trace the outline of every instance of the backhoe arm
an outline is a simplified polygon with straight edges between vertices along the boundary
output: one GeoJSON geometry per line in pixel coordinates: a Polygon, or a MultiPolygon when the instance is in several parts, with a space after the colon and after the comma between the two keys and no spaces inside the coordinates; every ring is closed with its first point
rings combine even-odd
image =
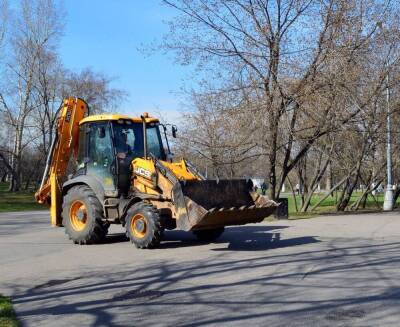
{"type": "Polygon", "coordinates": [[[50,205],[51,223],[54,226],[62,226],[61,215],[61,210],[62,200],[61,193],[62,181],[65,176],[67,168],[71,155],[77,158],[79,127],[79,123],[88,113],[88,107],[84,100],[77,98],[69,97],[63,101],[57,122],[55,136],[51,145],[46,162],[46,165],[40,188],[35,194],[35,198],[38,203],[46,203],[50,205]]]}

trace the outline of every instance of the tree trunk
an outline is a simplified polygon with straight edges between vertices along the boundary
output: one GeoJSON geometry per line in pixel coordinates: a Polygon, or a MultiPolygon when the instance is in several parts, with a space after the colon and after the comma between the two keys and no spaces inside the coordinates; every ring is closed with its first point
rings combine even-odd
{"type": "Polygon", "coordinates": [[[398,198],[400,195],[400,188],[399,186],[396,190],[396,191],[393,198],[393,202],[395,206],[396,207],[397,207],[396,204],[396,202],[398,198]]]}
{"type": "Polygon", "coordinates": [[[13,175],[13,180],[11,184],[10,185],[10,191],[12,192],[16,192],[20,190],[21,188],[21,169],[22,147],[22,142],[23,128],[19,126],[16,130],[15,135],[15,140],[13,156],[13,162],[12,160],[14,174],[13,175]]]}
{"type": "Polygon", "coordinates": [[[8,190],[9,192],[13,192],[15,188],[16,181],[17,181],[19,177],[17,173],[2,153],[0,153],[0,158],[8,171],[6,175],[9,179],[10,184],[8,190]]]}
{"type": "Polygon", "coordinates": [[[31,175],[29,176],[28,177],[26,181],[25,180],[24,190],[28,190],[30,183],[31,179],[31,175]]]}
{"type": "Polygon", "coordinates": [[[1,176],[1,181],[2,183],[6,182],[6,180],[8,172],[6,171],[4,171],[1,176]]]}
{"type": "Polygon", "coordinates": [[[269,191],[270,199],[276,201],[279,196],[280,191],[277,187],[277,182],[276,165],[278,137],[278,117],[276,115],[272,115],[270,124],[271,134],[271,151],[269,157],[269,178],[270,186],[269,191]]]}
{"type": "Polygon", "coordinates": [[[314,205],[311,209],[311,211],[315,210],[318,206],[320,206],[323,201],[327,198],[335,191],[345,182],[350,178],[353,173],[355,167],[351,172],[334,186],[333,186],[331,190],[329,190],[325,196],[323,198],[319,200],[319,202],[314,205]]]}
{"type": "Polygon", "coordinates": [[[326,171],[327,172],[326,185],[326,189],[327,191],[331,189],[332,187],[332,174],[331,163],[329,160],[328,165],[326,171]]]}
{"type": "Polygon", "coordinates": [[[337,211],[345,211],[350,202],[352,194],[358,182],[359,178],[360,171],[358,170],[353,182],[349,179],[347,182],[338,205],[337,206],[337,211]]]}

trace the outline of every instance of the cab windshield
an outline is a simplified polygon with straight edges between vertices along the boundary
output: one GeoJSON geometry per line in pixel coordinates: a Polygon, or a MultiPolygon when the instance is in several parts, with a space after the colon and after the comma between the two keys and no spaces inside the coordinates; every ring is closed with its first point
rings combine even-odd
{"type": "MultiPolygon", "coordinates": [[[[137,123],[127,120],[113,121],[114,144],[117,154],[124,154],[132,159],[144,156],[143,123],[137,123]]],[[[147,133],[147,151],[149,155],[152,154],[158,159],[165,160],[165,154],[159,129],[159,123],[148,123],[146,131],[147,133]]]]}

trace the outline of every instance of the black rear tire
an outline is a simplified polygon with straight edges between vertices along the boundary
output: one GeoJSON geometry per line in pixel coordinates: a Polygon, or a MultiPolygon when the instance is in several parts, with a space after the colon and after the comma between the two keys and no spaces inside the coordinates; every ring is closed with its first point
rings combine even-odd
{"type": "Polygon", "coordinates": [[[128,211],[125,221],[126,235],[137,248],[144,249],[156,248],[160,243],[163,237],[164,230],[163,221],[158,210],[152,205],[148,203],[140,202],[133,205],[128,211]]]}
{"type": "Polygon", "coordinates": [[[101,204],[97,197],[90,187],[83,185],[77,185],[69,189],[63,200],[62,218],[63,224],[65,228],[65,232],[75,244],[94,244],[103,242],[107,234],[109,225],[108,223],[104,221],[103,209],[101,204]]]}
{"type": "Polygon", "coordinates": [[[205,242],[210,242],[214,241],[220,237],[223,233],[225,228],[224,227],[220,227],[220,228],[211,229],[203,230],[197,230],[193,231],[193,233],[198,239],[199,240],[205,242]]]}

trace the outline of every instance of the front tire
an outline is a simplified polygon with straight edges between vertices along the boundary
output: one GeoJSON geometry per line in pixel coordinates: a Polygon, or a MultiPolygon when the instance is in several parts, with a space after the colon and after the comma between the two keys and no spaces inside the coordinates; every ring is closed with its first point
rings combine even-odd
{"type": "Polygon", "coordinates": [[[220,227],[220,228],[211,229],[203,230],[197,230],[193,231],[193,233],[198,239],[199,240],[203,242],[210,242],[214,241],[221,236],[224,231],[224,227],[220,227]]]}
{"type": "Polygon", "coordinates": [[[134,243],[137,248],[143,249],[154,248],[158,246],[162,240],[164,229],[159,211],[152,205],[148,203],[140,202],[135,204],[128,210],[125,222],[126,234],[132,243],[134,243]]]}
{"type": "Polygon", "coordinates": [[[92,244],[101,243],[105,238],[108,231],[108,224],[103,221],[104,218],[102,205],[91,188],[85,185],[78,185],[69,189],[63,200],[62,218],[65,229],[65,232],[75,244],[92,244]]]}

